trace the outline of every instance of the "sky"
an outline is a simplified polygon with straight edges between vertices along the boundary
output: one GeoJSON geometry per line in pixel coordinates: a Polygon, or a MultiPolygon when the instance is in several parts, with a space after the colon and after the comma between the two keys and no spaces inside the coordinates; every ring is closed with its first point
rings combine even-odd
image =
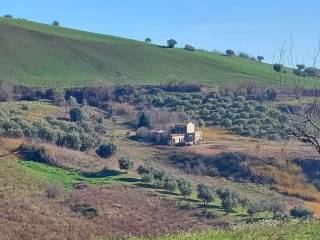
{"type": "Polygon", "coordinates": [[[201,49],[224,51],[231,48],[237,52],[246,52],[253,56],[262,55],[267,62],[280,62],[280,50],[284,49],[286,53],[282,60],[286,65],[290,58],[295,62],[313,64],[312,57],[318,48],[320,39],[320,0],[314,0],[209,0],[86,0],[0,0],[0,15],[11,14],[15,16],[44,23],[50,23],[54,20],[58,20],[62,26],[89,31],[124,37],[143,41],[146,37],[150,37],[154,43],[163,44],[170,38],[176,39],[180,47],[189,44],[201,49]]]}

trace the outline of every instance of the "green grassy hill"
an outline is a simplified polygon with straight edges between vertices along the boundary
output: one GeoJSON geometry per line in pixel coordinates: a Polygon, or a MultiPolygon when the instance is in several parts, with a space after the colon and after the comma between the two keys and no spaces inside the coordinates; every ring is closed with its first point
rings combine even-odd
{"type": "Polygon", "coordinates": [[[158,84],[174,80],[198,82],[210,85],[248,81],[269,81],[271,72],[271,65],[255,62],[237,57],[226,57],[218,54],[201,51],[189,52],[182,49],[170,49],[127,39],[69,29],[31,22],[24,20],[0,18],[0,77],[13,81],[20,84],[62,87],[79,86],[86,84],[92,84],[103,81],[113,84],[158,84]]]}

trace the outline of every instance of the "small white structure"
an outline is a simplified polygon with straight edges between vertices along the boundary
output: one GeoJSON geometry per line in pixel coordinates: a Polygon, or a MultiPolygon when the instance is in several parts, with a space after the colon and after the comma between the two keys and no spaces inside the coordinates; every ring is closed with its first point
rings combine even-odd
{"type": "Polygon", "coordinates": [[[202,132],[200,131],[195,131],[195,124],[191,122],[190,122],[186,124],[177,124],[172,130],[171,134],[169,134],[168,144],[172,145],[179,144],[185,144],[192,145],[200,143],[202,140],[202,132]]]}

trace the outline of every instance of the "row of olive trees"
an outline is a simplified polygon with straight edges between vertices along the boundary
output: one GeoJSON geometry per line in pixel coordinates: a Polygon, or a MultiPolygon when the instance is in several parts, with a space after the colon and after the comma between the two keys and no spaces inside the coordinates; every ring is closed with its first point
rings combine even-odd
{"type": "MultiPolygon", "coordinates": [[[[241,51],[238,55],[239,57],[252,60],[256,61],[257,59],[260,63],[261,62],[264,60],[264,57],[260,55],[257,56],[257,58],[253,57],[246,53],[242,52],[241,51]]],[[[226,51],[226,55],[229,56],[234,56],[236,55],[235,51],[231,49],[227,49],[226,51]]]]}
{"type": "MultiPolygon", "coordinates": [[[[174,39],[170,39],[168,40],[167,41],[167,47],[169,48],[173,48],[179,43],[174,39]]],[[[186,44],[184,48],[184,50],[189,51],[195,51],[196,49],[196,48],[189,44],[186,44]]],[[[150,43],[152,42],[151,37],[150,39],[149,37],[145,39],[145,43],[150,43]]]]}

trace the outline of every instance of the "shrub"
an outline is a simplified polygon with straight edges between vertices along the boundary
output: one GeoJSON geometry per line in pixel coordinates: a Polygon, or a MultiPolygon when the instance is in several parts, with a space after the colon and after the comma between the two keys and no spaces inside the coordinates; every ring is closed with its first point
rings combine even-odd
{"type": "Polygon", "coordinates": [[[177,43],[177,41],[173,39],[169,39],[167,42],[168,49],[169,48],[174,48],[177,43]]]}
{"type": "Polygon", "coordinates": [[[227,196],[226,198],[222,199],[221,204],[221,205],[225,211],[226,213],[230,213],[234,207],[238,204],[237,199],[232,197],[231,195],[227,196]]]}
{"type": "Polygon", "coordinates": [[[226,118],[225,120],[224,118],[223,124],[226,128],[230,128],[232,125],[232,120],[228,118],[226,118]]]}
{"type": "Polygon", "coordinates": [[[61,193],[61,187],[57,185],[53,184],[51,184],[47,186],[45,191],[48,198],[52,199],[57,198],[58,198],[61,193]]]}
{"type": "Polygon", "coordinates": [[[13,18],[13,15],[7,14],[3,16],[6,18],[11,18],[9,19],[13,18]]]}
{"type": "Polygon", "coordinates": [[[234,56],[235,54],[235,52],[233,50],[229,49],[227,50],[226,51],[226,55],[230,56],[234,56]]]}
{"type": "Polygon", "coordinates": [[[236,207],[239,202],[240,196],[239,198],[239,194],[234,190],[225,188],[220,188],[216,190],[216,192],[221,200],[222,200],[221,202],[222,206],[227,213],[230,213],[233,208],[236,207]]]}
{"type": "Polygon", "coordinates": [[[251,59],[250,55],[246,53],[242,52],[241,53],[240,52],[238,56],[242,58],[249,59],[251,59]]]}
{"type": "Polygon", "coordinates": [[[279,72],[281,71],[282,67],[282,65],[280,64],[274,64],[273,66],[273,70],[279,72]]]}
{"type": "Polygon", "coordinates": [[[251,219],[254,215],[255,214],[259,212],[260,210],[259,206],[257,204],[253,203],[249,204],[249,206],[247,212],[249,215],[251,219]]]}
{"type": "Polygon", "coordinates": [[[86,203],[77,203],[72,206],[72,211],[79,213],[80,213],[84,216],[91,219],[97,216],[98,214],[98,213],[97,209],[93,207],[86,203]]]}
{"type": "Polygon", "coordinates": [[[96,146],[97,141],[92,134],[85,133],[81,133],[80,135],[81,145],[80,149],[81,151],[85,151],[90,149],[95,146],[96,146]]]}
{"type": "Polygon", "coordinates": [[[70,109],[69,114],[71,121],[75,121],[74,122],[85,120],[87,117],[86,118],[86,113],[80,108],[76,108],[78,107],[70,109]]]}
{"type": "Polygon", "coordinates": [[[295,218],[312,218],[314,213],[309,209],[305,208],[301,206],[297,207],[295,207],[290,210],[290,216],[294,217],[295,218]]]}
{"type": "Polygon", "coordinates": [[[205,128],[205,121],[203,119],[199,119],[198,123],[199,127],[203,128],[204,126],[205,128]]]}
{"type": "Polygon", "coordinates": [[[191,182],[187,180],[182,179],[178,181],[178,187],[179,191],[184,198],[185,198],[191,195],[192,191],[192,187],[191,182]]]}
{"type": "Polygon", "coordinates": [[[305,69],[305,65],[303,64],[297,64],[296,67],[297,65],[297,69],[301,71],[301,70],[305,69]]]}
{"type": "Polygon", "coordinates": [[[149,173],[142,173],[144,174],[140,174],[140,175],[142,179],[145,183],[152,183],[154,181],[154,177],[153,174],[149,173]]]}
{"type": "Polygon", "coordinates": [[[65,93],[63,89],[50,89],[47,94],[49,98],[53,100],[54,105],[59,106],[63,106],[65,103],[65,97],[64,99],[65,93]]]}
{"type": "Polygon", "coordinates": [[[320,70],[318,68],[312,67],[307,67],[306,69],[305,67],[305,72],[308,76],[315,77],[319,77],[320,75],[320,70]]]}
{"type": "Polygon", "coordinates": [[[201,184],[197,185],[197,198],[203,201],[203,206],[205,206],[214,199],[214,193],[212,188],[204,184],[201,184]]]}
{"type": "Polygon", "coordinates": [[[285,210],[285,206],[284,202],[279,199],[272,199],[262,204],[264,206],[264,210],[269,211],[273,213],[274,217],[278,215],[276,214],[280,214],[284,212],[285,210]]]}
{"type": "Polygon", "coordinates": [[[192,46],[187,44],[186,46],[185,44],[184,50],[191,51],[195,51],[196,49],[192,46]]]}
{"type": "Polygon", "coordinates": [[[146,38],[145,41],[145,43],[151,43],[152,42],[151,38],[146,38]]]}
{"type": "Polygon", "coordinates": [[[117,146],[115,144],[111,143],[104,143],[103,145],[102,143],[96,151],[97,155],[98,155],[103,158],[107,158],[111,156],[116,153],[117,149],[117,146]]]}
{"type": "Polygon", "coordinates": [[[150,121],[149,119],[144,112],[140,115],[138,122],[138,126],[139,128],[144,127],[150,127],[150,121]]]}
{"type": "Polygon", "coordinates": [[[24,133],[22,129],[18,128],[10,128],[7,132],[7,136],[13,138],[20,138],[24,136],[24,133]]]}
{"type": "Polygon", "coordinates": [[[134,163],[130,160],[129,156],[125,156],[119,159],[119,167],[122,171],[123,170],[127,171],[133,168],[134,163]]]}
{"type": "Polygon", "coordinates": [[[54,26],[59,27],[60,25],[60,23],[56,20],[52,22],[52,26],[54,26]]]}
{"type": "Polygon", "coordinates": [[[68,105],[71,107],[77,107],[79,105],[76,98],[72,96],[70,96],[68,100],[68,105]]]}
{"type": "Polygon", "coordinates": [[[79,134],[76,132],[72,132],[67,134],[66,134],[63,140],[64,140],[64,144],[63,145],[67,146],[69,148],[76,149],[74,150],[79,150],[81,147],[81,140],[79,134]]]}
{"type": "Polygon", "coordinates": [[[260,56],[257,56],[258,61],[261,62],[264,60],[264,57],[259,55],[260,56]]]}
{"type": "Polygon", "coordinates": [[[40,129],[39,129],[38,133],[38,137],[43,140],[49,142],[53,143],[54,142],[57,140],[57,135],[56,131],[47,126],[45,126],[40,129]]]}
{"type": "Polygon", "coordinates": [[[177,183],[175,179],[171,177],[169,177],[164,180],[163,188],[169,192],[174,192],[177,188],[177,183]]]}

